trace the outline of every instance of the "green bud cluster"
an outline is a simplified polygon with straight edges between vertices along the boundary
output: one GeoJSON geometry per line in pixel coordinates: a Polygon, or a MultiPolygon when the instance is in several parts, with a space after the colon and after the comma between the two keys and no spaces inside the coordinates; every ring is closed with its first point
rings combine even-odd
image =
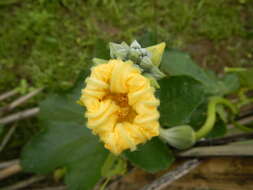
{"type": "Polygon", "coordinates": [[[151,75],[154,79],[160,79],[166,76],[159,70],[158,66],[153,63],[152,60],[152,55],[146,48],[142,48],[140,44],[136,41],[136,40],[132,42],[130,46],[124,42],[120,44],[114,43],[111,42],[109,45],[111,58],[116,59],[120,59],[124,61],[130,60],[132,61],[139,66],[143,73],[151,75]]]}

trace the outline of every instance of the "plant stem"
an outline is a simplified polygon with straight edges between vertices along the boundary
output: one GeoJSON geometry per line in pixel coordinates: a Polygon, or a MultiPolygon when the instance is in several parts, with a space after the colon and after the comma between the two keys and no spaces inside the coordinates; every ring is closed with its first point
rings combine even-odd
{"type": "Polygon", "coordinates": [[[225,67],[224,71],[227,73],[230,72],[242,72],[247,70],[245,68],[237,67],[225,67]]]}
{"type": "Polygon", "coordinates": [[[236,114],[237,110],[233,104],[228,100],[221,97],[211,97],[210,101],[209,99],[207,114],[207,118],[204,124],[196,133],[196,139],[198,140],[200,139],[209,133],[212,129],[215,123],[216,119],[216,105],[219,104],[223,104],[230,108],[234,114],[235,112],[236,114]]]}
{"type": "Polygon", "coordinates": [[[106,186],[110,180],[110,177],[109,177],[107,178],[106,178],[105,182],[101,185],[100,190],[104,190],[106,186]]]}

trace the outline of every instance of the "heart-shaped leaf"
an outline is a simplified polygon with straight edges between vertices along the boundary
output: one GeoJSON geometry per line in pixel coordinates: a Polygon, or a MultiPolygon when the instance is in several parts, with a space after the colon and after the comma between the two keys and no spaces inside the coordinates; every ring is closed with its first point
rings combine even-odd
{"type": "MultiPolygon", "coordinates": [[[[64,167],[67,170],[65,180],[69,190],[87,190],[92,188],[101,177],[101,169],[108,153],[103,147],[96,136],[92,135],[91,131],[85,127],[85,121],[83,115],[84,110],[76,102],[80,95],[82,83],[78,83],[78,85],[67,94],[57,95],[49,95],[40,105],[41,112],[39,116],[40,123],[44,129],[26,145],[22,153],[21,160],[21,164],[25,171],[39,173],[48,173],[58,168],[64,167]]],[[[82,76],[85,77],[87,73],[82,76]]]]}
{"type": "Polygon", "coordinates": [[[160,89],[159,95],[160,99],[160,122],[162,126],[173,127],[171,126],[182,125],[187,124],[190,120],[192,114],[197,108],[205,99],[205,95],[203,86],[197,81],[190,77],[184,76],[173,76],[175,77],[165,78],[159,81],[160,89]]]}
{"type": "Polygon", "coordinates": [[[139,146],[137,150],[133,152],[127,151],[125,153],[126,157],[133,163],[139,167],[149,172],[156,172],[167,168],[173,163],[174,159],[174,157],[172,153],[166,145],[160,140],[156,137],[144,144],[139,146]]]}
{"type": "Polygon", "coordinates": [[[165,73],[169,76],[183,76],[181,75],[189,76],[202,83],[205,88],[205,92],[212,95],[224,95],[232,92],[238,88],[239,86],[239,82],[238,78],[234,75],[227,75],[220,79],[211,71],[205,71],[196,64],[191,58],[188,54],[175,50],[166,50],[163,56],[162,61],[160,67],[161,71],[165,73]]]}

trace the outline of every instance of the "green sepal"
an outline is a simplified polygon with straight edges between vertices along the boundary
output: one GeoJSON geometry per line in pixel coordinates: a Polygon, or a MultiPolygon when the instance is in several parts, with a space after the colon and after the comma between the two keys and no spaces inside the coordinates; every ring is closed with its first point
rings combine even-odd
{"type": "Polygon", "coordinates": [[[92,61],[95,65],[104,64],[108,63],[108,60],[97,58],[93,58],[92,61]]]}
{"type": "Polygon", "coordinates": [[[156,45],[151,46],[146,48],[149,53],[150,51],[152,63],[156,66],[159,66],[161,62],[162,56],[163,55],[166,44],[163,42],[161,43],[160,43],[156,45]]]}
{"type": "Polygon", "coordinates": [[[110,178],[117,175],[124,175],[127,170],[127,165],[126,161],[121,158],[121,157],[113,155],[115,154],[110,153],[107,157],[106,162],[105,160],[104,164],[101,169],[101,174],[103,177],[110,178]]]}
{"type": "Polygon", "coordinates": [[[126,60],[129,52],[129,46],[124,42],[123,42],[120,44],[115,43],[111,42],[109,43],[110,53],[111,58],[117,58],[122,60],[126,60]]]}

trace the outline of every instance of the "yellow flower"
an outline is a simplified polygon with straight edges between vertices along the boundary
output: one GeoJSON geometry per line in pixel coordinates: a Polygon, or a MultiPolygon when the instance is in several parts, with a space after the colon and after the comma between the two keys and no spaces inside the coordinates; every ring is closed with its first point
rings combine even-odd
{"type": "Polygon", "coordinates": [[[124,62],[120,60],[110,60],[108,63],[95,66],[91,69],[91,75],[86,80],[86,86],[82,91],[82,95],[80,100],[87,110],[85,114],[88,120],[87,127],[91,129],[93,133],[99,135],[101,140],[104,142],[106,148],[115,154],[119,154],[124,150],[128,149],[135,150],[137,145],[159,135],[159,113],[157,109],[159,102],[154,95],[154,89],[147,78],[141,75],[140,70],[130,61],[124,62]]]}

